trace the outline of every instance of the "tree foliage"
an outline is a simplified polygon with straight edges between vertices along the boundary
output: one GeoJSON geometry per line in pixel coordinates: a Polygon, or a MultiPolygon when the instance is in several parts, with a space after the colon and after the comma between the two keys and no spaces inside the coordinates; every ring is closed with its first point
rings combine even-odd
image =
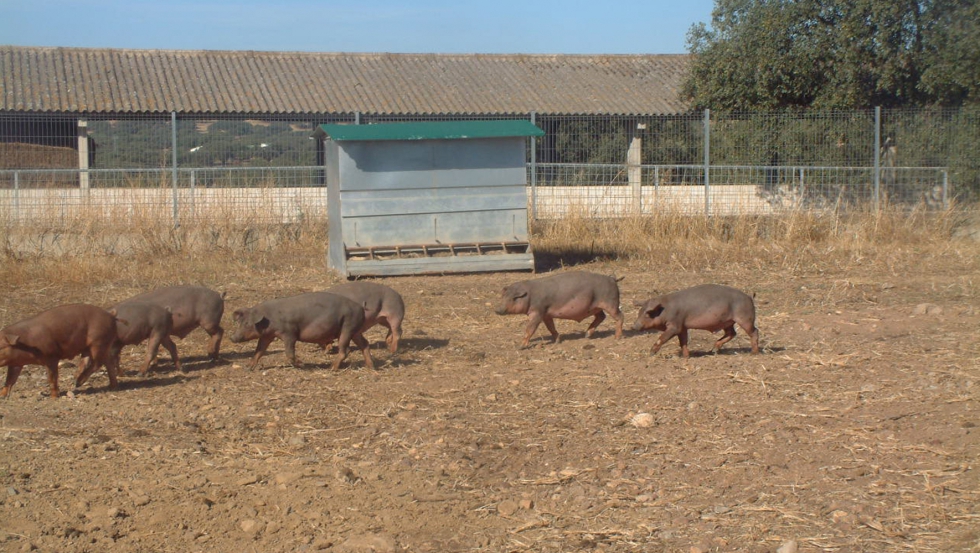
{"type": "Polygon", "coordinates": [[[975,0],[730,0],[716,0],[710,28],[702,22],[693,26],[688,33],[688,48],[696,56],[684,90],[696,107],[729,110],[773,110],[791,108],[843,109],[976,103],[980,98],[980,11],[975,0]]]}

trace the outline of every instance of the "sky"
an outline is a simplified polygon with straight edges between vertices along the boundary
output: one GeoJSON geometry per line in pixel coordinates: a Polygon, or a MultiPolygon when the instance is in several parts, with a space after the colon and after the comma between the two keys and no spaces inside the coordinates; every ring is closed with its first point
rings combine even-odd
{"type": "Polygon", "coordinates": [[[439,0],[396,1],[382,0],[341,1],[337,0],[154,0],[0,0],[0,45],[187,50],[235,50],[333,52],[588,54],[661,54],[686,53],[686,34],[696,22],[709,23],[715,0],[499,0],[495,1],[439,0]]]}

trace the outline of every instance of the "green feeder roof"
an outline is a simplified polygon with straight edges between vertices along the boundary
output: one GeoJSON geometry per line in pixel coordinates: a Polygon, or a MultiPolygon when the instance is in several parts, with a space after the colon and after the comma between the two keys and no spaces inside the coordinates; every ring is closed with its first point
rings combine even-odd
{"type": "Polygon", "coordinates": [[[317,135],[325,134],[335,141],[423,140],[489,138],[544,136],[544,131],[527,120],[490,120],[484,121],[411,122],[358,125],[344,124],[326,124],[320,125],[317,135]]]}

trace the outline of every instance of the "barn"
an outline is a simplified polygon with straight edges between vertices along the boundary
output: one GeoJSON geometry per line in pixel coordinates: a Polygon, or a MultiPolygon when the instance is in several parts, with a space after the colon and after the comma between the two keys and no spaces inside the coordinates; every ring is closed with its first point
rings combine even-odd
{"type": "MultiPolygon", "coordinates": [[[[357,123],[502,118],[527,118],[546,131],[537,148],[543,163],[556,148],[557,127],[575,120],[635,127],[636,117],[685,113],[689,109],[679,93],[690,59],[685,55],[583,55],[324,53],[233,51],[181,51],[0,46],[0,147],[4,147],[1,170],[65,166],[65,148],[74,151],[72,168],[111,167],[121,137],[100,138],[92,127],[104,122],[196,120],[199,128],[217,120],[287,121],[291,124],[357,123]]],[[[178,165],[194,164],[194,160],[177,158],[178,165]]],[[[145,162],[160,166],[160,158],[145,162]]]]}

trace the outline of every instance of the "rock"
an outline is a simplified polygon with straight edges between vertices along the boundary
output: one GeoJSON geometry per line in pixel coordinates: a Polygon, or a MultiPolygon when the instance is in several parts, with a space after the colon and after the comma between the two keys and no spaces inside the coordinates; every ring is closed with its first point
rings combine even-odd
{"type": "Polygon", "coordinates": [[[503,516],[512,516],[520,508],[516,501],[506,500],[501,502],[497,506],[497,512],[503,516]]]}
{"type": "Polygon", "coordinates": [[[776,551],[776,553],[798,553],[798,543],[794,540],[788,540],[781,545],[776,551]]]}
{"type": "Polygon", "coordinates": [[[638,428],[647,428],[653,426],[655,422],[653,415],[646,413],[639,413],[630,418],[630,423],[634,426],[638,428]]]}
{"type": "Polygon", "coordinates": [[[933,304],[927,303],[923,303],[916,306],[913,310],[913,316],[920,316],[925,315],[930,316],[934,316],[942,314],[943,310],[940,306],[933,304]]]}
{"type": "Polygon", "coordinates": [[[301,478],[302,478],[303,474],[299,472],[292,472],[288,473],[282,473],[278,474],[274,477],[274,481],[276,484],[283,485],[295,482],[301,478]]]}
{"type": "Polygon", "coordinates": [[[261,521],[253,519],[245,519],[240,522],[239,526],[243,532],[250,536],[255,536],[259,534],[264,529],[264,525],[261,521]]]}
{"type": "Polygon", "coordinates": [[[340,467],[335,474],[336,479],[342,482],[349,484],[353,484],[359,479],[350,468],[346,467],[340,467]]]}
{"type": "Polygon", "coordinates": [[[254,475],[250,475],[240,479],[236,481],[236,485],[241,486],[245,486],[257,483],[259,479],[254,475]]]}
{"type": "Polygon", "coordinates": [[[394,540],[388,536],[370,535],[351,537],[335,549],[340,553],[395,553],[397,549],[394,540]]]}

